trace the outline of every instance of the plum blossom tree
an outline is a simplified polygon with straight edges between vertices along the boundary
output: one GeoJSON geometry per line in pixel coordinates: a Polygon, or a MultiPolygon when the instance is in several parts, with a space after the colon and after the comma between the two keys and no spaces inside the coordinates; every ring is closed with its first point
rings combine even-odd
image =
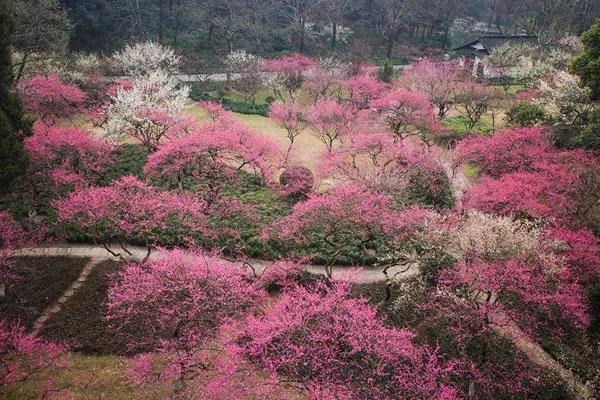
{"type": "Polygon", "coordinates": [[[327,99],[322,99],[313,104],[308,110],[306,117],[311,129],[310,132],[325,144],[328,152],[332,151],[335,142],[340,140],[345,136],[349,135],[352,131],[356,115],[352,108],[336,101],[327,99]]]}
{"type": "Polygon", "coordinates": [[[578,176],[564,167],[556,166],[539,172],[527,172],[523,171],[513,172],[503,175],[497,179],[485,176],[481,178],[478,182],[467,190],[463,203],[464,207],[507,216],[514,215],[545,220],[549,222],[560,223],[568,222],[573,209],[573,203],[571,199],[571,189],[578,176]]]}
{"type": "Polygon", "coordinates": [[[78,87],[64,83],[57,74],[50,74],[48,75],[36,75],[30,76],[20,82],[17,86],[17,91],[23,100],[24,106],[26,112],[39,115],[42,121],[48,124],[56,123],[56,119],[68,117],[82,110],[86,100],[86,96],[78,87]]]}
{"type": "Polygon", "coordinates": [[[287,166],[289,159],[295,140],[306,128],[307,122],[303,113],[303,111],[299,103],[295,101],[292,101],[287,103],[273,103],[270,108],[269,117],[277,123],[281,127],[286,130],[288,139],[290,143],[286,151],[284,158],[283,165],[287,166]]]}
{"type": "Polygon", "coordinates": [[[34,127],[32,136],[25,138],[24,145],[30,156],[30,179],[37,191],[41,191],[50,182],[57,188],[64,188],[79,189],[98,182],[110,161],[110,157],[113,150],[113,146],[91,135],[82,129],[73,127],[46,126],[38,123],[34,127]]]}
{"type": "Polygon", "coordinates": [[[384,118],[386,123],[392,132],[396,140],[402,140],[411,135],[420,134],[421,129],[431,129],[435,127],[435,122],[433,108],[432,104],[425,95],[417,92],[413,92],[402,89],[396,89],[371,102],[371,107],[381,114],[384,118]]]}
{"type": "Polygon", "coordinates": [[[437,159],[434,149],[429,149],[421,143],[408,141],[396,142],[386,133],[366,133],[352,136],[350,144],[341,147],[326,155],[319,167],[319,172],[322,177],[328,176],[344,182],[359,184],[373,191],[391,196],[398,205],[407,206],[420,200],[430,204],[443,206],[447,202],[449,194],[447,178],[437,159]],[[420,192],[426,194],[423,199],[419,199],[420,192]]]}
{"type": "Polygon", "coordinates": [[[491,97],[491,93],[488,87],[479,83],[469,80],[458,83],[456,89],[455,102],[457,111],[467,119],[467,130],[472,129],[480,120],[482,116],[487,110],[489,106],[491,97]]]}
{"type": "Polygon", "coordinates": [[[210,368],[210,360],[205,350],[211,347],[210,340],[214,338],[221,324],[240,317],[260,302],[264,295],[260,287],[250,281],[249,273],[223,264],[200,253],[187,253],[180,250],[172,250],[159,259],[141,263],[131,263],[113,277],[108,292],[107,319],[115,328],[115,333],[128,338],[131,352],[145,352],[134,361],[131,372],[138,383],[159,382],[171,382],[176,394],[182,394],[188,382],[210,368]],[[139,335],[140,329],[147,334],[139,335]]]}
{"type": "Polygon", "coordinates": [[[250,100],[254,103],[256,98],[256,94],[263,88],[263,79],[261,73],[261,67],[262,59],[244,50],[236,50],[230,52],[225,59],[225,64],[229,73],[235,74],[235,78],[230,83],[233,89],[243,94],[246,101],[250,100]]]}
{"type": "Polygon", "coordinates": [[[9,388],[16,384],[20,384],[24,382],[35,383],[36,390],[34,395],[45,399],[49,394],[58,392],[61,388],[55,381],[56,374],[68,367],[69,363],[65,355],[67,348],[63,345],[48,342],[31,334],[26,333],[24,329],[17,325],[12,327],[0,320],[0,387],[9,388]]]}
{"type": "Polygon", "coordinates": [[[53,204],[57,211],[57,219],[66,233],[79,232],[89,240],[104,246],[109,252],[108,243],[112,241],[120,244],[125,254],[120,256],[130,255],[125,244],[135,241],[153,245],[157,244],[168,245],[184,244],[208,237],[212,237],[213,233],[207,224],[206,204],[190,194],[180,194],[156,189],[131,176],[126,176],[106,187],[91,187],[73,192],[67,198],[56,200],[53,204]]]}
{"type": "Polygon", "coordinates": [[[318,63],[306,72],[303,87],[305,91],[309,93],[312,98],[315,102],[321,98],[330,97],[340,97],[342,88],[342,82],[345,76],[346,67],[343,64],[333,57],[319,59],[318,63]]]}
{"type": "Polygon", "coordinates": [[[151,41],[148,41],[126,46],[122,51],[118,52],[113,55],[113,60],[117,68],[129,76],[136,78],[144,76],[156,71],[162,71],[168,75],[172,75],[178,72],[180,57],[176,55],[173,49],[151,41]]]}
{"type": "Polygon", "coordinates": [[[399,84],[406,89],[426,95],[430,102],[436,106],[438,111],[437,114],[439,119],[443,119],[447,114],[454,100],[456,93],[457,83],[460,79],[460,70],[456,64],[444,62],[435,62],[426,58],[412,64],[412,68],[405,71],[399,79],[399,84]]]}
{"type": "Polygon", "coordinates": [[[456,160],[460,163],[471,162],[476,164],[482,173],[495,177],[499,177],[504,174],[517,171],[538,171],[545,163],[566,164],[581,163],[585,165],[592,162],[590,155],[580,151],[561,151],[552,145],[546,132],[539,128],[521,128],[503,130],[491,136],[476,136],[460,141],[455,150],[456,160]]]}
{"type": "MultiPolygon", "coordinates": [[[[441,271],[434,299],[442,297],[435,307],[446,316],[454,314],[457,306],[470,308],[470,325],[480,325],[482,330],[499,333],[513,341],[517,348],[532,347],[542,325],[549,334],[561,336],[565,329],[585,329],[589,322],[585,288],[599,268],[598,241],[589,231],[570,231],[562,228],[544,227],[525,221],[473,212],[469,212],[457,221],[452,219],[444,228],[450,240],[443,247],[457,258],[457,262],[441,271]],[[447,310],[449,304],[455,311],[447,310]]],[[[476,367],[480,372],[473,377],[483,391],[491,390],[496,385],[488,380],[495,372],[489,370],[490,366],[479,362],[476,367]]],[[[528,376],[511,375],[498,378],[514,380],[517,391],[526,390],[518,383],[528,376]]],[[[460,342],[464,329],[460,327],[453,340],[460,342]]],[[[490,345],[484,342],[483,362],[490,345]]],[[[534,364],[539,362],[532,357],[534,364]]],[[[467,339],[472,333],[462,338],[467,339]]]]}
{"type": "MultiPolygon", "coordinates": [[[[367,255],[373,250],[378,250],[381,254],[394,252],[400,248],[399,243],[408,238],[418,230],[429,213],[425,210],[417,207],[397,212],[393,207],[393,200],[388,196],[381,194],[374,194],[359,186],[347,185],[340,185],[325,194],[310,194],[308,200],[296,204],[290,215],[274,222],[264,233],[266,237],[270,236],[300,244],[307,248],[318,248],[327,257],[326,274],[331,277],[333,264],[343,257],[351,253],[367,255]]],[[[409,256],[405,245],[403,250],[394,255],[395,259],[405,261],[409,256]]]]}
{"type": "MultiPolygon", "coordinates": [[[[249,317],[244,325],[239,325],[230,330],[231,340],[228,347],[231,356],[243,361],[231,366],[236,372],[245,361],[263,369],[273,377],[269,383],[274,386],[281,385],[298,389],[311,399],[392,399],[405,398],[442,399],[449,400],[458,398],[456,390],[446,382],[452,367],[441,362],[436,350],[412,344],[414,333],[407,329],[387,328],[376,316],[376,310],[362,299],[350,298],[350,285],[334,282],[330,288],[322,283],[310,288],[296,287],[287,288],[274,306],[267,309],[261,315],[249,317]]],[[[227,389],[220,385],[221,392],[227,389]]]]}
{"type": "Polygon", "coordinates": [[[217,199],[223,186],[234,181],[239,171],[249,171],[259,174],[264,182],[271,182],[273,167],[279,155],[279,147],[274,141],[257,134],[234,121],[226,120],[221,120],[195,131],[188,135],[178,139],[174,139],[161,146],[155,153],[151,154],[144,168],[145,173],[150,177],[167,182],[171,188],[183,188],[188,185],[190,178],[198,185],[195,189],[199,194],[203,194],[205,202],[210,205],[217,199]]]}
{"type": "Polygon", "coordinates": [[[103,123],[105,136],[113,140],[119,140],[129,137],[141,142],[149,150],[154,152],[165,139],[182,135],[188,132],[193,124],[191,118],[182,117],[182,111],[185,106],[189,93],[189,87],[179,85],[178,81],[161,70],[157,70],[135,80],[130,88],[126,87],[118,88],[115,94],[110,96],[111,103],[106,109],[103,123]]]}
{"type": "Polygon", "coordinates": [[[380,97],[384,92],[386,88],[385,84],[372,77],[362,75],[358,75],[343,82],[343,86],[349,93],[349,98],[354,107],[359,110],[367,109],[372,101],[380,97]]]}
{"type": "Polygon", "coordinates": [[[304,73],[311,68],[315,66],[315,61],[307,57],[300,54],[293,54],[274,59],[262,60],[262,67],[264,71],[271,73],[271,75],[266,82],[267,86],[271,89],[276,97],[283,102],[294,99],[296,91],[300,88],[304,79],[304,73]]]}

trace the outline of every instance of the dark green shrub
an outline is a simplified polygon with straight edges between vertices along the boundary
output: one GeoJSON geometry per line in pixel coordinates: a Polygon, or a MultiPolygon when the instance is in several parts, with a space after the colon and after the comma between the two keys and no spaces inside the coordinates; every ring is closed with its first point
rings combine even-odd
{"type": "Polygon", "coordinates": [[[435,286],[438,282],[439,273],[443,270],[452,267],[457,260],[453,256],[438,249],[434,249],[428,251],[420,257],[419,268],[421,276],[429,286],[435,286]]]}
{"type": "Polygon", "coordinates": [[[379,67],[378,72],[378,80],[383,81],[381,82],[391,83],[394,79],[396,76],[396,72],[393,65],[389,59],[386,59],[383,64],[379,67]]]}
{"type": "Polygon", "coordinates": [[[507,122],[512,125],[530,127],[542,124],[547,121],[547,117],[542,107],[534,103],[520,102],[511,107],[507,112],[507,122]]]}

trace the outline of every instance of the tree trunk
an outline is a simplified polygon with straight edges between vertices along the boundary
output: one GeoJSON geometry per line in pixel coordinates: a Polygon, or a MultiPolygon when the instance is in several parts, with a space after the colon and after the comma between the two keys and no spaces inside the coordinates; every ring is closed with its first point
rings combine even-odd
{"type": "Polygon", "coordinates": [[[332,24],[332,28],[331,47],[332,51],[335,51],[336,46],[337,42],[337,24],[338,23],[334,22],[332,24]]]}
{"type": "Polygon", "coordinates": [[[388,34],[387,43],[386,58],[391,59],[393,51],[394,43],[394,34],[392,33],[388,34]]]}
{"type": "Polygon", "coordinates": [[[301,17],[299,23],[300,21],[300,30],[299,47],[299,51],[300,53],[304,53],[305,47],[305,21],[303,17],[301,17]]]}
{"type": "Polygon", "coordinates": [[[16,75],[14,79],[14,83],[17,84],[20,80],[23,74],[23,73],[29,54],[25,53],[24,54],[20,64],[16,75]]]}
{"type": "Polygon", "coordinates": [[[164,2],[163,0],[159,0],[159,25],[158,40],[160,44],[163,44],[164,34],[164,2]]]}

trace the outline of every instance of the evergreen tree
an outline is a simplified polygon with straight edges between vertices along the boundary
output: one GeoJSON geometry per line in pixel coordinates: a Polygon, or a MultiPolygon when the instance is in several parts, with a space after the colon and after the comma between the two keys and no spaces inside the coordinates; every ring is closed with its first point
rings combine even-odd
{"type": "Polygon", "coordinates": [[[14,27],[12,18],[4,4],[0,2],[0,166],[0,192],[6,192],[10,189],[15,179],[22,175],[27,165],[27,157],[18,133],[29,132],[23,121],[23,115],[20,102],[10,90],[13,79],[11,56],[11,37],[14,27]]]}
{"type": "Polygon", "coordinates": [[[598,18],[593,26],[583,34],[583,41],[584,49],[581,55],[576,58],[571,66],[572,72],[580,77],[583,84],[591,89],[591,94],[592,100],[600,100],[600,18],[598,18]]]}

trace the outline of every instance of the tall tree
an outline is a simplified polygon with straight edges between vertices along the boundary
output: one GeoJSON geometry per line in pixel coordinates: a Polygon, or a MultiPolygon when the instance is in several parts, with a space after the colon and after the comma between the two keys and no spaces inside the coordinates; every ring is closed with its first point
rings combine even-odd
{"type": "Polygon", "coordinates": [[[581,55],[575,59],[572,65],[572,71],[580,77],[583,84],[591,89],[591,96],[593,100],[600,100],[600,18],[598,18],[595,23],[583,36],[583,41],[584,49],[581,55]]]}
{"type": "Polygon", "coordinates": [[[11,37],[13,30],[13,20],[4,4],[0,3],[0,163],[1,167],[0,172],[0,189],[9,190],[15,179],[21,175],[25,169],[27,162],[27,158],[21,141],[17,135],[18,131],[24,131],[20,101],[11,93],[10,89],[13,79],[11,56],[11,37]]]}
{"type": "Polygon", "coordinates": [[[71,24],[66,11],[58,0],[41,0],[37,1],[27,0],[2,0],[12,13],[15,22],[12,42],[12,46],[20,53],[20,60],[12,66],[17,69],[15,80],[17,81],[21,78],[27,64],[37,61],[42,61],[62,56],[66,53],[70,34],[71,24]]]}

